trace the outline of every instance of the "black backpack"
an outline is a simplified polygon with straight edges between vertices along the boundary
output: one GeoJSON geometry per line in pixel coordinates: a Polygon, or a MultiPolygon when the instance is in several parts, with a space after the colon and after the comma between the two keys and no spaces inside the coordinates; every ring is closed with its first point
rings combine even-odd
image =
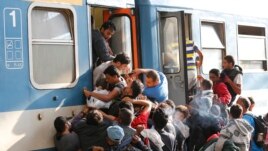
{"type": "Polygon", "coordinates": [[[248,115],[252,117],[253,117],[255,124],[255,128],[254,126],[255,132],[255,133],[253,137],[253,139],[257,145],[257,146],[262,147],[264,147],[264,145],[266,137],[268,127],[265,122],[263,118],[261,117],[263,116],[255,116],[251,114],[246,114],[248,115]]]}

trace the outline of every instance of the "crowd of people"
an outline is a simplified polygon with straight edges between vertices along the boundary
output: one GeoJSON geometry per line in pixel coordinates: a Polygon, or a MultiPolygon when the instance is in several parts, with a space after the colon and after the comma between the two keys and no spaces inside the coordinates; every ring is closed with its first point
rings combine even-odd
{"type": "MultiPolygon", "coordinates": [[[[256,128],[255,117],[251,111],[255,103],[253,98],[238,96],[241,92],[242,84],[242,70],[237,68],[232,56],[225,56],[223,63],[223,72],[216,69],[210,69],[208,80],[199,75],[194,75],[200,83],[200,87],[196,88],[195,95],[190,97],[190,103],[176,106],[173,100],[168,99],[168,83],[166,77],[162,72],[151,69],[135,69],[130,71],[128,65],[131,61],[129,57],[124,53],[113,56],[108,47],[107,41],[116,30],[115,26],[110,22],[103,24],[100,31],[95,31],[96,38],[93,37],[94,59],[96,66],[93,72],[94,91],[84,89],[83,92],[87,103],[81,112],[69,120],[62,116],[55,118],[54,125],[57,132],[54,139],[55,145],[58,151],[199,151],[219,151],[223,150],[238,151],[264,151],[265,143],[267,148],[267,138],[262,133],[262,141],[256,128]],[[144,84],[140,79],[140,75],[144,75],[144,84]],[[100,48],[102,52],[98,51],[100,48]]],[[[193,45],[188,45],[189,49],[194,50],[203,58],[200,50],[193,45]]],[[[265,117],[268,124],[268,113],[265,117]]],[[[197,80],[192,86],[196,85],[197,80]]],[[[190,62],[189,65],[194,66],[190,62]]]]}

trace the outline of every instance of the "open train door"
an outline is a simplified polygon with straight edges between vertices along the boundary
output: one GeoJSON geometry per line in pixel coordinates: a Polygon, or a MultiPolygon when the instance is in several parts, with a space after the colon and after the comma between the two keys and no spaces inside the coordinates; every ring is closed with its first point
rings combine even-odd
{"type": "Polygon", "coordinates": [[[132,60],[131,68],[138,68],[140,65],[138,53],[137,42],[136,21],[133,8],[121,8],[123,9],[104,10],[103,15],[104,22],[109,20],[113,22],[114,23],[116,27],[116,31],[115,33],[110,40],[110,44],[111,48],[115,54],[117,54],[121,52],[125,52],[132,60]]]}
{"type": "Polygon", "coordinates": [[[162,71],[166,76],[168,81],[169,93],[169,99],[174,100],[178,104],[185,104],[185,102],[188,102],[187,91],[188,90],[187,85],[187,74],[186,51],[186,45],[184,21],[184,11],[178,12],[159,12],[159,21],[160,43],[160,49],[162,65],[162,71]]]}

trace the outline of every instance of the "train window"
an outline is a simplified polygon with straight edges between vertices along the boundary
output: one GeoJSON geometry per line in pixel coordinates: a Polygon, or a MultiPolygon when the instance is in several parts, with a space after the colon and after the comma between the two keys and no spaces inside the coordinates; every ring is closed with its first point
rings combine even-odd
{"type": "Polygon", "coordinates": [[[32,8],[29,15],[31,18],[29,23],[30,58],[30,68],[31,82],[36,88],[43,89],[59,88],[72,87],[77,80],[78,72],[76,55],[77,55],[75,44],[75,35],[74,31],[75,27],[73,10],[67,9],[42,7],[38,6],[32,8]]]}
{"type": "Polygon", "coordinates": [[[178,40],[179,40],[178,35],[178,22],[176,17],[171,17],[167,18],[161,18],[161,23],[163,32],[163,36],[162,45],[163,43],[162,57],[163,69],[164,73],[176,73],[180,71],[179,49],[178,40]]]}
{"type": "Polygon", "coordinates": [[[224,34],[225,33],[224,28],[224,24],[222,23],[217,23],[201,21],[201,38],[202,52],[204,56],[203,65],[202,64],[203,73],[208,74],[211,69],[214,68],[221,69],[222,67],[222,57],[225,51],[225,47],[224,34]],[[208,58],[210,59],[205,59],[208,58]]]}
{"type": "Polygon", "coordinates": [[[239,62],[241,66],[244,70],[249,72],[252,71],[263,71],[267,70],[266,65],[266,45],[265,32],[265,28],[259,27],[245,26],[239,25],[238,28],[238,50],[239,62]]]}
{"type": "MultiPolygon", "coordinates": [[[[111,37],[111,47],[114,53],[117,54],[124,52],[125,53],[131,58],[132,58],[132,46],[131,42],[132,42],[131,36],[132,38],[131,31],[131,25],[130,18],[126,16],[115,16],[117,17],[113,17],[111,20],[115,25],[116,26],[116,30],[115,34],[111,37]]],[[[132,69],[132,62],[130,65],[132,69]]]]}

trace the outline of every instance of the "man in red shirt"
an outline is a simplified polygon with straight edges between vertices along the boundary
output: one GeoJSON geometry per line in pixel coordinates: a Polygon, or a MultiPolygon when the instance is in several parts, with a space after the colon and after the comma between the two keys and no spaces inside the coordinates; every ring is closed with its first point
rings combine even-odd
{"type": "Polygon", "coordinates": [[[231,99],[231,95],[230,92],[229,92],[227,87],[223,81],[221,81],[220,76],[220,71],[217,69],[211,69],[209,72],[209,78],[213,83],[213,90],[214,94],[217,94],[219,102],[225,105],[228,105],[229,104],[231,99]]]}

